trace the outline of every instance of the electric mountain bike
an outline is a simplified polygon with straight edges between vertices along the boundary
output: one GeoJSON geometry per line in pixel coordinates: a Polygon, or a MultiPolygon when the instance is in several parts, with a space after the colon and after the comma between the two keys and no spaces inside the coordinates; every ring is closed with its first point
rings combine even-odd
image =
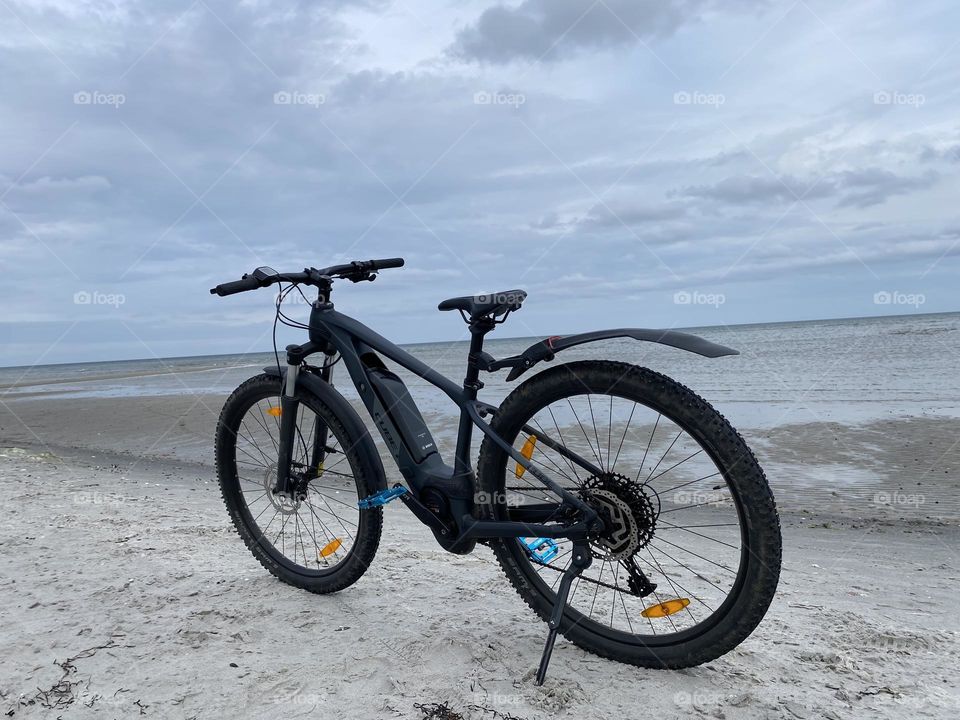
{"type": "Polygon", "coordinates": [[[655,342],[711,358],[738,354],[734,350],[679,331],[626,328],[546,338],[514,356],[496,359],[483,350],[484,337],[522,305],[527,293],[516,290],[444,300],[438,309],[459,311],[471,333],[464,381],[457,384],[361,323],[335,309],[330,297],[334,280],[373,281],[381,270],[404,266],[400,258],[364,261],[285,274],[266,267],[210,290],[220,296],[281,284],[276,320],[290,324],[280,305],[288,293],[310,285],[319,291],[310,308],[307,343],[286,346],[285,361],[242,383],[225,402],[216,430],[216,466],[223,499],[240,536],[258,561],[279,580],[315,593],[336,593],[357,581],[373,561],[381,537],[384,504],[399,499],[450,553],[469,554],[479,542],[490,547],[511,585],[549,628],[535,681],[542,685],[558,632],[583,649],[607,658],[649,668],[685,668],[713,660],[740,644],[759,624],[776,592],[781,562],[781,533],[775,503],[763,471],[740,435],[711,405],[683,385],[645,367],[602,359],[555,365],[523,381],[498,407],[479,401],[480,373],[507,370],[511,382],[570,347],[616,337],[655,342]],[[452,465],[446,463],[411,394],[387,363],[394,363],[442,390],[459,408],[459,427],[452,465]],[[362,419],[331,382],[335,364],[342,363],[404,480],[388,488],[380,455],[362,419]],[[483,434],[475,473],[470,457],[473,427],[483,434]]]}

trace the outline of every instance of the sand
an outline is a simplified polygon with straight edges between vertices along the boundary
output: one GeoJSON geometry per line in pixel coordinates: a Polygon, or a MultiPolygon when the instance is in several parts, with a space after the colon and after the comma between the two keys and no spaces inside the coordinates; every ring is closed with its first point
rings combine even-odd
{"type": "MultiPolygon", "coordinates": [[[[960,713],[958,589],[960,533],[955,521],[925,507],[841,503],[842,507],[800,508],[807,496],[787,500],[783,513],[785,554],[780,592],[760,629],[739,648],[707,666],[679,672],[645,670],[606,661],[560,641],[545,686],[537,688],[531,680],[546,631],[504,580],[488,548],[462,558],[442,552],[426,529],[397,504],[387,507],[384,538],[374,564],[358,584],[335,596],[316,596],[284,585],[265,572],[248,553],[229,524],[210,467],[184,459],[198,454],[211,424],[201,407],[179,426],[173,400],[165,408],[141,402],[141,419],[172,415],[173,449],[150,450],[153,419],[123,427],[126,408],[92,422],[93,405],[72,438],[117,428],[100,442],[120,454],[50,445],[73,420],[70,408],[47,418],[31,436],[8,414],[0,422],[7,445],[17,429],[31,442],[0,450],[0,615],[0,710],[13,717],[229,717],[422,718],[430,708],[443,703],[464,718],[646,717],[787,718],[956,718],[960,713]]],[[[856,433],[877,440],[870,430],[807,427],[772,433],[757,443],[766,457],[779,448],[784,468],[807,462],[813,445],[824,451],[820,467],[858,468],[881,479],[867,490],[888,493],[896,473],[878,473],[871,460],[850,450],[856,433]],[[827,431],[844,435],[847,457],[821,440],[827,431]]],[[[887,429],[901,444],[894,454],[906,468],[940,462],[947,446],[923,449],[931,428],[918,418],[887,429]]],[[[901,482],[920,482],[928,498],[948,492],[942,473],[915,472],[901,482]]],[[[24,403],[13,406],[32,428],[38,424],[24,403]]],[[[956,472],[956,454],[948,454],[950,472],[956,472]]],[[[944,438],[957,428],[941,426],[944,438]]]]}

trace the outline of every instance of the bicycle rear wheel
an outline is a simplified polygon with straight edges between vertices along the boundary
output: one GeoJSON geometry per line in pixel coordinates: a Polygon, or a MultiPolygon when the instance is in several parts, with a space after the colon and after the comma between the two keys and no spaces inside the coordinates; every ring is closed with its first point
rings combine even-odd
{"type": "Polygon", "coordinates": [[[368,495],[368,479],[382,476],[382,470],[366,450],[365,437],[351,421],[339,416],[336,410],[307,389],[298,386],[299,406],[290,472],[309,478],[300,481],[300,497],[296,500],[274,493],[279,442],[281,382],[277,376],[263,374],[250,379],[238,387],[224,405],[216,431],[216,465],[222,496],[238,533],[261,564],[282,581],[313,592],[328,593],[341,590],[360,578],[375,557],[382,529],[382,508],[358,509],[357,500],[368,495]],[[327,427],[326,456],[321,467],[311,468],[311,454],[317,429],[327,427]]]}
{"type": "MultiPolygon", "coordinates": [[[[775,593],[781,563],[781,537],[775,504],[763,472],[741,437],[719,413],[689,389],[656,372],[623,363],[590,360],[557,366],[526,381],[505,400],[493,420],[494,430],[566,487],[574,491],[609,518],[605,532],[589,540],[594,563],[575,581],[559,631],[583,649],[623,662],[654,668],[683,668],[713,660],[742,642],[761,621],[775,593]]],[[[526,603],[544,620],[549,619],[561,574],[569,564],[572,543],[560,540],[546,552],[533,551],[520,539],[492,540],[491,546],[506,575],[526,603]]],[[[518,467],[491,441],[484,439],[478,465],[479,513],[486,519],[510,519],[517,506],[556,503],[559,498],[518,467]]]]}

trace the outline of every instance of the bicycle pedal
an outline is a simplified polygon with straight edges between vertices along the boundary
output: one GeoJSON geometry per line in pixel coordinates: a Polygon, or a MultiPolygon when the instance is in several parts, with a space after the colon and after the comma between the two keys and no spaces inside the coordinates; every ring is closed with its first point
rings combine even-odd
{"type": "Polygon", "coordinates": [[[519,538],[530,557],[539,563],[546,565],[559,554],[559,549],[557,544],[553,539],[545,538],[519,538]]]}
{"type": "Polygon", "coordinates": [[[359,500],[357,504],[360,509],[368,509],[385,505],[395,499],[402,496],[408,492],[407,488],[400,485],[395,485],[394,487],[380,491],[365,498],[359,500]]]}

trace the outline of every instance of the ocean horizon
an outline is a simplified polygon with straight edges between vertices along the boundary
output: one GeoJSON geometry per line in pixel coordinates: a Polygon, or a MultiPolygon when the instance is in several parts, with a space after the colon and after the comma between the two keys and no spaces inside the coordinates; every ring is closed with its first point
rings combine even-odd
{"type": "MultiPolygon", "coordinates": [[[[757,327],[769,327],[825,323],[840,323],[901,318],[915,318],[960,315],[960,310],[954,311],[926,313],[909,313],[788,320],[706,325],[676,326],[647,326],[692,333],[722,329],[735,329],[757,327]]],[[[273,354],[273,349],[243,353],[215,353],[191,355],[178,355],[147,357],[135,357],[105,360],[83,360],[67,362],[23,364],[17,365],[0,365],[0,391],[8,386],[2,372],[21,370],[37,367],[62,367],[96,365],[110,365],[133,362],[202,360],[215,358],[259,356],[265,354],[273,354]]],[[[486,338],[486,343],[491,344],[528,340],[532,342],[548,335],[519,335],[499,336],[492,334],[486,338]]],[[[467,344],[470,340],[435,340],[431,341],[414,341],[397,343],[401,348],[412,348],[442,344],[467,344]]]]}

